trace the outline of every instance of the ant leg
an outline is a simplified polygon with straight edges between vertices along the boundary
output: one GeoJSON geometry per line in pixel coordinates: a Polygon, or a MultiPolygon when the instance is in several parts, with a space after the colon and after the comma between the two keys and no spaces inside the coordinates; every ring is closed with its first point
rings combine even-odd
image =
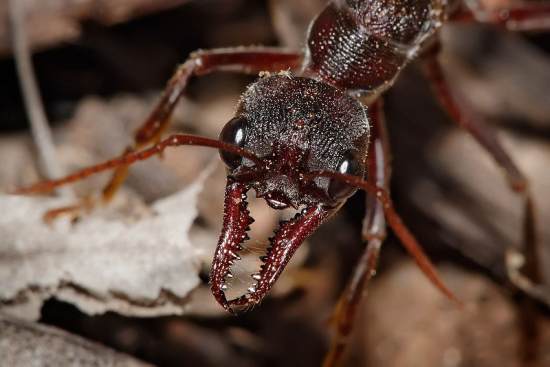
{"type": "MultiPolygon", "coordinates": [[[[535,283],[539,283],[541,279],[539,264],[539,255],[538,242],[536,236],[537,231],[534,201],[531,194],[527,178],[523,174],[501,144],[495,131],[480,117],[463,104],[463,98],[454,91],[446,80],[442,69],[437,57],[437,51],[427,56],[425,60],[425,71],[443,108],[448,112],[452,120],[472,135],[493,158],[498,165],[503,169],[507,177],[509,185],[512,190],[523,196],[524,200],[524,209],[523,236],[525,256],[524,273],[535,283]]],[[[522,289],[520,284],[514,284],[522,289]]],[[[512,269],[507,269],[510,273],[512,269]]]]}
{"type": "MultiPolygon", "coordinates": [[[[366,203],[366,212],[363,224],[362,238],[366,243],[366,247],[345,289],[338,302],[331,320],[336,330],[330,345],[329,351],[323,363],[323,367],[335,366],[339,365],[347,346],[359,306],[366,293],[366,286],[375,274],[381,246],[386,237],[386,224],[384,216],[384,209],[382,204],[373,194],[367,194],[366,203]]],[[[372,174],[377,186],[389,191],[390,165],[389,159],[390,155],[388,139],[383,112],[383,101],[380,97],[369,109],[369,114],[372,125],[372,141],[369,149],[368,166],[367,173],[372,174]]]]}
{"type": "Polygon", "coordinates": [[[146,160],[156,155],[161,154],[169,147],[176,147],[186,145],[192,145],[212,148],[225,151],[248,159],[255,163],[259,170],[263,169],[263,161],[249,151],[237,146],[221,141],[200,136],[185,134],[174,134],[146,149],[142,150],[125,153],[120,156],[95,165],[89,166],[64,177],[53,180],[39,182],[29,186],[16,189],[8,193],[15,195],[25,195],[49,192],[57,188],[86,178],[104,171],[115,169],[122,166],[128,166],[136,162],[146,160]]]}
{"type": "Polygon", "coordinates": [[[550,2],[534,2],[525,2],[519,5],[509,6],[504,5],[500,8],[496,7],[489,9],[484,8],[482,4],[476,3],[469,6],[465,6],[455,14],[451,15],[450,20],[460,22],[470,22],[475,21],[481,23],[493,24],[507,29],[513,31],[542,31],[550,29],[550,2]]]}
{"type": "MultiPolygon", "coordinates": [[[[125,152],[133,151],[151,143],[158,142],[163,131],[168,127],[171,114],[184,92],[189,80],[193,76],[200,76],[217,71],[229,71],[253,74],[263,71],[279,71],[289,69],[296,69],[301,66],[303,54],[284,51],[279,49],[259,47],[251,47],[249,48],[231,48],[196,52],[191,55],[190,59],[180,66],[170,80],[159,102],[147,119],[135,134],[135,145],[127,148],[125,152]]],[[[103,190],[103,201],[109,201],[121,185],[127,175],[127,167],[119,167],[115,172],[110,182],[103,190]]]]}
{"type": "Polygon", "coordinates": [[[401,218],[395,209],[388,191],[369,181],[363,179],[357,176],[339,173],[334,171],[321,170],[311,172],[303,175],[305,179],[313,179],[317,177],[327,177],[336,179],[349,185],[357,187],[376,197],[381,203],[384,210],[386,221],[400,241],[405,250],[412,256],[417,265],[424,274],[440,292],[459,307],[463,308],[463,304],[445,284],[437,272],[436,268],[425,253],[413,234],[403,222],[401,218]]]}
{"type": "MultiPolygon", "coordinates": [[[[129,153],[141,148],[159,141],[163,131],[167,129],[173,111],[183,94],[190,78],[194,76],[200,76],[218,71],[227,71],[254,74],[264,71],[298,70],[301,66],[303,59],[303,53],[287,51],[282,49],[263,47],[241,47],[237,48],[228,48],[194,52],[187,61],[178,68],[168,83],[159,101],[156,106],[142,125],[135,133],[133,146],[127,147],[123,153],[129,153]]],[[[103,190],[102,196],[103,202],[109,202],[126,179],[128,167],[123,165],[117,167],[110,181],[103,190]]],[[[47,213],[45,219],[50,220],[61,214],[78,211],[79,208],[91,208],[91,203],[89,199],[82,203],[68,207],[56,209],[47,213]]]]}

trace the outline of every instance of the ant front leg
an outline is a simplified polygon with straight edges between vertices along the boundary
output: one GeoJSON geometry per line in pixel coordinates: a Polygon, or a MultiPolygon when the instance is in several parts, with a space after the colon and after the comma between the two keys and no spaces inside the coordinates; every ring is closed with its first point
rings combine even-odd
{"type": "MultiPolygon", "coordinates": [[[[539,283],[541,277],[539,263],[536,221],[534,201],[532,197],[527,179],[501,144],[494,129],[490,126],[464,103],[464,99],[450,85],[446,79],[437,57],[437,51],[429,54],[425,60],[425,72],[442,106],[450,116],[453,121],[472,135],[481,146],[492,156],[495,161],[506,173],[509,185],[512,190],[523,196],[524,202],[523,244],[525,251],[525,263],[523,268],[526,275],[535,283],[539,283]]],[[[519,288],[523,289],[520,285],[516,284],[519,288]]],[[[514,269],[508,269],[509,273],[514,269]]],[[[514,277],[510,277],[513,282],[514,277]]]]}
{"type": "MultiPolygon", "coordinates": [[[[257,47],[241,47],[237,48],[228,48],[205,51],[198,51],[192,54],[190,58],[178,68],[168,83],[158,103],[149,116],[135,134],[133,145],[125,149],[124,154],[132,152],[149,145],[159,142],[162,134],[167,128],[174,109],[184,93],[190,78],[194,76],[200,76],[218,71],[226,71],[250,74],[256,74],[263,71],[274,72],[286,70],[297,70],[302,66],[303,54],[299,52],[292,52],[277,48],[257,47]]],[[[118,166],[111,179],[103,190],[102,197],[104,203],[109,202],[127,177],[128,165],[118,166]]],[[[93,202],[88,199],[77,204],[63,208],[55,209],[46,213],[45,219],[49,221],[62,214],[75,212],[85,208],[92,208],[93,202]]]]}
{"type": "MultiPolygon", "coordinates": [[[[366,287],[376,272],[381,246],[386,237],[386,224],[383,205],[373,194],[367,194],[366,203],[366,212],[363,224],[362,238],[366,243],[366,247],[345,289],[338,302],[331,320],[335,328],[335,334],[332,339],[329,351],[325,359],[323,367],[339,366],[349,340],[358,309],[366,293],[366,287]]],[[[369,151],[367,172],[373,179],[378,187],[389,190],[390,170],[390,157],[389,142],[386,129],[383,108],[383,101],[380,97],[369,109],[369,114],[372,125],[372,139],[369,151]]]]}
{"type": "MultiPolygon", "coordinates": [[[[150,115],[134,135],[135,145],[127,148],[125,152],[133,151],[147,145],[158,142],[163,131],[167,129],[173,111],[184,92],[191,76],[200,76],[218,71],[230,71],[248,74],[256,74],[262,71],[268,71],[295,70],[301,66],[303,57],[301,53],[294,53],[272,48],[256,47],[248,48],[231,48],[196,52],[191,55],[190,59],[180,66],[169,82],[159,102],[150,115]]],[[[103,201],[109,201],[121,185],[127,174],[127,167],[119,167],[115,172],[111,180],[103,191],[103,201]]]]}
{"type": "Polygon", "coordinates": [[[481,23],[492,24],[505,28],[512,31],[541,31],[550,30],[550,2],[546,1],[540,2],[528,1],[524,1],[517,5],[509,6],[506,3],[501,6],[495,5],[487,5],[483,4],[483,0],[466,0],[464,7],[449,18],[453,21],[462,22],[469,22],[473,21],[481,23]]]}

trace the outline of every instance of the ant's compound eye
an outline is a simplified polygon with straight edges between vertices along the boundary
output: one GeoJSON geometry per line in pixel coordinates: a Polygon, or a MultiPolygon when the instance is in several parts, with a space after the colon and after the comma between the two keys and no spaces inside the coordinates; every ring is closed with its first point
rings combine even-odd
{"type": "MultiPolygon", "coordinates": [[[[361,176],[361,164],[358,158],[351,151],[347,151],[344,155],[337,168],[338,173],[346,174],[356,176],[361,176]]],[[[334,200],[338,200],[343,199],[351,194],[356,188],[350,186],[343,182],[335,179],[331,179],[328,188],[328,194],[330,198],[334,200]]]]}
{"type": "MultiPolygon", "coordinates": [[[[246,133],[246,126],[247,122],[245,118],[241,117],[235,117],[228,122],[223,128],[220,134],[220,140],[227,143],[241,147],[243,147],[245,143],[246,133]]],[[[242,161],[242,157],[241,156],[224,151],[220,151],[220,156],[224,162],[229,168],[233,169],[240,165],[242,161]]]]}

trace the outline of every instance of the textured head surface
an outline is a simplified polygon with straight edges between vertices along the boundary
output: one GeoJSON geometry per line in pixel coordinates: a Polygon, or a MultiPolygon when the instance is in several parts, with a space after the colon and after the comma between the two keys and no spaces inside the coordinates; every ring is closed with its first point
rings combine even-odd
{"type": "MultiPolygon", "coordinates": [[[[238,112],[238,116],[244,119],[246,135],[243,147],[251,151],[264,160],[269,168],[269,176],[253,185],[260,196],[270,193],[276,197],[280,195],[285,196],[293,206],[310,203],[314,199],[311,194],[300,189],[298,179],[299,173],[320,170],[338,170],[341,163],[346,157],[353,156],[362,168],[366,159],[369,133],[369,124],[365,107],[355,99],[330,85],[307,78],[295,77],[285,74],[280,74],[262,78],[250,86],[242,97],[238,112]]],[[[319,188],[326,191],[327,180],[320,178],[318,182],[319,188]]],[[[364,168],[357,174],[364,175],[364,168]]]]}

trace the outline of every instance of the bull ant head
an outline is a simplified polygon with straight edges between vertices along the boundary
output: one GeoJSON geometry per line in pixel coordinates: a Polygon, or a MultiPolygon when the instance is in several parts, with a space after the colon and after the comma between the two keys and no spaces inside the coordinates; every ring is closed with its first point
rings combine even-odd
{"type": "Polygon", "coordinates": [[[340,179],[319,176],[312,179],[306,175],[316,172],[329,171],[364,178],[369,136],[369,123],[366,110],[358,101],[330,85],[311,79],[279,74],[262,78],[248,87],[241,99],[235,117],[226,124],[220,135],[221,141],[241,148],[257,157],[254,161],[241,155],[220,149],[220,154],[228,169],[228,174],[225,198],[223,227],[213,261],[211,273],[211,289],[217,301],[230,312],[248,308],[260,302],[276,281],[295,252],[305,239],[339,208],[356,189],[340,179]],[[229,286],[228,279],[232,277],[232,266],[241,259],[239,254],[244,248],[253,219],[247,208],[247,196],[251,189],[271,207],[276,210],[292,208],[299,212],[291,219],[281,222],[271,238],[265,256],[260,257],[261,267],[251,275],[251,284],[246,294],[228,301],[225,293],[229,286]]]}

